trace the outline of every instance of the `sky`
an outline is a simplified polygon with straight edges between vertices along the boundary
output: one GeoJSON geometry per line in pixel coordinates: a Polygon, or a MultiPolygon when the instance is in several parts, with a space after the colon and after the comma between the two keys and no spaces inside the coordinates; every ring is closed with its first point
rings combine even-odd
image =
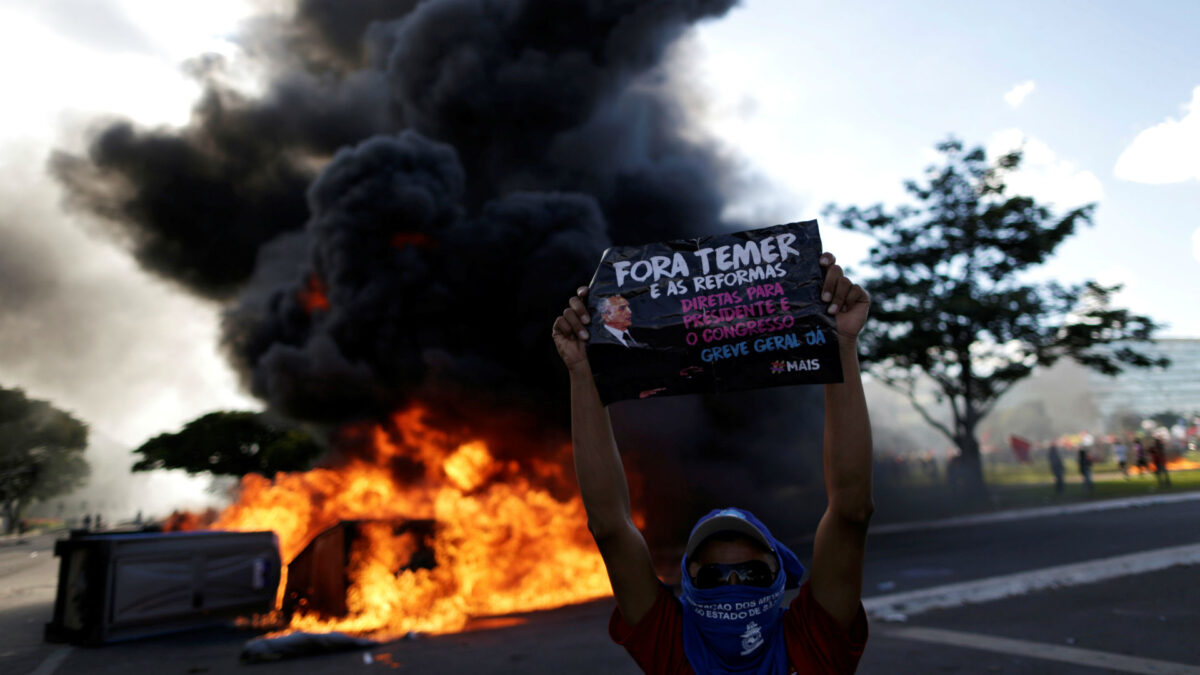
{"type": "MultiPolygon", "coordinates": [[[[776,218],[819,217],[825,203],[864,204],[903,201],[902,179],[921,177],[935,143],[952,134],[970,145],[985,145],[991,155],[1023,144],[1025,172],[1009,181],[1010,188],[1065,208],[1096,201],[1095,224],[1066,242],[1043,274],[1066,282],[1090,278],[1126,286],[1118,301],[1169,326],[1163,336],[1200,337],[1200,98],[1200,47],[1193,30],[1200,22],[1200,4],[1192,2],[825,3],[753,0],[699,31],[700,71],[707,81],[709,127],[771,180],[776,218]]],[[[860,259],[868,240],[824,227],[828,247],[860,259]]]]}
{"type": "MultiPolygon", "coordinates": [[[[1126,284],[1117,302],[1167,325],[1162,336],[1200,337],[1200,70],[1200,41],[1194,40],[1200,2],[821,3],[795,0],[746,0],[724,18],[704,24],[680,42],[672,57],[698,135],[710,137],[741,165],[747,181],[731,198],[730,213],[764,225],[820,217],[824,206],[903,202],[902,180],[918,177],[934,158],[933,145],[951,135],[996,154],[1020,146],[1025,152],[1025,169],[1008,184],[1060,209],[1096,202],[1095,223],[1066,242],[1039,278],[1126,284]]],[[[0,117],[0,386],[19,386],[79,415],[114,454],[213,409],[261,409],[261,404],[242,391],[217,348],[220,307],[138,269],[121,242],[63,203],[63,191],[46,173],[46,159],[55,150],[83,152],[87,130],[116,114],[144,125],[182,126],[201,88],[187,75],[189,60],[210,52],[240,63],[239,25],[259,11],[288,11],[288,0],[214,0],[164,3],[157,0],[0,0],[0,68],[8,95],[0,117]]],[[[824,243],[855,271],[870,240],[823,225],[824,243]]],[[[171,490],[195,492],[200,484],[175,475],[171,490]]]]}

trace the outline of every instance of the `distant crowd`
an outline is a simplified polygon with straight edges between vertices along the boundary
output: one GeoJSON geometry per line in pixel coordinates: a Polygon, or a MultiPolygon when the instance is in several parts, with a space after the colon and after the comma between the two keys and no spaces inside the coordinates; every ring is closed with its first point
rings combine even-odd
{"type": "Polygon", "coordinates": [[[1186,439],[1172,439],[1169,435],[1155,434],[1112,436],[1100,441],[1090,434],[1085,433],[1077,437],[1078,441],[1072,445],[1051,441],[1046,448],[1046,458],[1055,481],[1055,495],[1063,494],[1066,469],[1063,458],[1064,452],[1072,453],[1085,490],[1089,494],[1094,493],[1093,466],[1099,462],[1112,461],[1127,480],[1133,475],[1142,476],[1153,473],[1159,487],[1168,489],[1171,485],[1169,467],[1172,461],[1180,459],[1187,450],[1186,439]]]}
{"type": "MultiPolygon", "coordinates": [[[[1054,481],[1055,495],[1063,494],[1068,474],[1077,473],[1086,494],[1094,493],[1093,471],[1096,465],[1104,465],[1107,470],[1117,470],[1126,480],[1154,477],[1157,487],[1166,488],[1171,486],[1170,472],[1174,466],[1192,468],[1184,456],[1191,450],[1200,449],[1200,432],[1192,426],[1182,436],[1160,429],[1145,433],[1112,434],[1100,436],[1085,432],[1030,443],[1020,453],[985,444],[981,449],[981,460],[986,466],[1027,464],[1033,466],[1048,467],[1054,481]]],[[[943,452],[897,453],[884,449],[876,452],[874,476],[877,486],[884,489],[920,485],[947,485],[953,487],[961,470],[961,458],[954,448],[943,452]]]]}

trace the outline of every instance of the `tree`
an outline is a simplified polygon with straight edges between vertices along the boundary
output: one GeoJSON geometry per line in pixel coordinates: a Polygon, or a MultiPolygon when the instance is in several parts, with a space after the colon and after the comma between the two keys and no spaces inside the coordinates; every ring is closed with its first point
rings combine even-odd
{"type": "Polygon", "coordinates": [[[88,430],[86,425],[68,413],[58,409],[48,402],[28,398],[22,390],[0,388],[0,503],[8,533],[17,527],[25,508],[35,501],[48,499],[68,492],[82,485],[89,473],[89,467],[84,455],[87,444],[88,430]]]}
{"type": "Polygon", "coordinates": [[[219,475],[242,476],[250,472],[271,476],[278,472],[306,470],[325,449],[303,430],[276,425],[260,414],[240,411],[219,411],[206,414],[188,423],[178,432],[160,434],[133,451],[143,456],[132,467],[135,472],[162,469],[182,469],[192,474],[207,472],[219,475]]]}
{"type": "Polygon", "coordinates": [[[1124,437],[1130,434],[1136,434],[1142,430],[1141,424],[1144,419],[1144,415],[1132,409],[1123,407],[1114,411],[1107,416],[1105,420],[1105,427],[1109,430],[1124,437]]]}
{"type": "Polygon", "coordinates": [[[986,500],[976,428],[1003,394],[1037,367],[1047,367],[1065,356],[1101,373],[1116,374],[1125,366],[1145,367],[1166,365],[1135,350],[1129,341],[1149,341],[1158,326],[1150,319],[1110,305],[1120,286],[1104,286],[1092,281],[1074,285],[1030,281],[1021,274],[1045,262],[1079,224],[1090,224],[1095,204],[1072,209],[1059,217],[1030,197],[1008,195],[1004,177],[1020,166],[1020,152],[1006,154],[990,165],[982,147],[964,153],[962,142],[952,138],[937,146],[943,162],[926,170],[926,184],[908,181],[904,185],[916,203],[888,210],[882,204],[866,208],[830,206],[825,210],[845,228],[871,234],[875,239],[866,262],[877,275],[863,283],[873,296],[873,321],[861,338],[872,376],[906,395],[923,418],[950,439],[960,451],[965,494],[986,500]],[[934,402],[950,408],[952,423],[940,422],[918,395],[917,382],[925,375],[934,383],[934,402]]]}

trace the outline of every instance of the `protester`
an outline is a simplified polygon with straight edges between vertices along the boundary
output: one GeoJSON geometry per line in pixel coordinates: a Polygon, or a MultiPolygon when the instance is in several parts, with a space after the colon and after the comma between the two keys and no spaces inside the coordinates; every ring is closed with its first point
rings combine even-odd
{"type": "Polygon", "coordinates": [[[1129,476],[1127,457],[1127,446],[1118,438],[1112,447],[1113,453],[1118,465],[1119,470],[1124,477],[1128,480],[1129,476]]]}
{"type": "Polygon", "coordinates": [[[721,508],[699,520],[687,542],[681,565],[682,597],[678,599],[656,576],[647,544],[633,522],[628,486],[608,415],[600,400],[585,349],[591,319],[585,308],[587,288],[580,288],[554,326],[553,335],[558,352],[570,374],[572,425],[576,470],[590,530],[605,562],[617,605],[610,622],[610,637],[624,646],[645,673],[727,673],[854,672],[868,636],[861,598],[866,533],[872,510],[872,440],[857,358],[857,337],[867,317],[870,301],[865,291],[845,277],[828,252],[819,261],[826,270],[822,299],[836,319],[844,383],[825,385],[824,473],[829,504],[816,529],[810,575],[789,607],[783,608],[784,589],[798,586],[805,571],[797,557],[748,511],[721,508]]]}
{"type": "Polygon", "coordinates": [[[1136,465],[1139,471],[1139,475],[1143,475],[1147,473],[1149,464],[1148,457],[1145,447],[1141,439],[1135,439],[1133,443],[1133,448],[1135,453],[1136,465]]]}
{"type": "Polygon", "coordinates": [[[1171,483],[1167,466],[1167,459],[1165,447],[1161,438],[1155,437],[1151,442],[1149,453],[1154,464],[1155,468],[1155,475],[1158,487],[1171,487],[1171,483]]]}
{"type": "Polygon", "coordinates": [[[1094,491],[1094,487],[1092,479],[1092,471],[1093,459],[1090,453],[1090,445],[1080,444],[1077,455],[1078,467],[1086,494],[1091,495],[1094,491]]]}
{"type": "Polygon", "coordinates": [[[1064,479],[1065,469],[1063,461],[1055,443],[1052,442],[1049,447],[1048,454],[1048,458],[1050,466],[1055,482],[1055,492],[1056,496],[1062,494],[1064,489],[1064,479]]]}

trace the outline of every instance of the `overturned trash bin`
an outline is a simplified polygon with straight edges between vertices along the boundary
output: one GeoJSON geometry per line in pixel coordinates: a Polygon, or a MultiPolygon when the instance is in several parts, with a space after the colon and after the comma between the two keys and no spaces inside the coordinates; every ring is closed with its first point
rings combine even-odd
{"type": "Polygon", "coordinates": [[[395,574],[408,570],[433,568],[436,564],[433,543],[436,526],[435,521],[427,519],[362,519],[341,521],[318,534],[309,543],[288,565],[288,573],[281,607],[286,617],[298,612],[315,614],[324,618],[340,618],[348,613],[346,598],[352,582],[349,576],[354,549],[359,542],[364,540],[371,529],[392,537],[410,536],[415,546],[400,568],[391,570],[395,574]]]}
{"type": "Polygon", "coordinates": [[[222,623],[236,617],[273,611],[281,574],[281,560],[276,534],[270,532],[89,533],[78,531],[55,544],[55,555],[61,558],[53,620],[45,625],[46,641],[94,645],[222,623]]]}

